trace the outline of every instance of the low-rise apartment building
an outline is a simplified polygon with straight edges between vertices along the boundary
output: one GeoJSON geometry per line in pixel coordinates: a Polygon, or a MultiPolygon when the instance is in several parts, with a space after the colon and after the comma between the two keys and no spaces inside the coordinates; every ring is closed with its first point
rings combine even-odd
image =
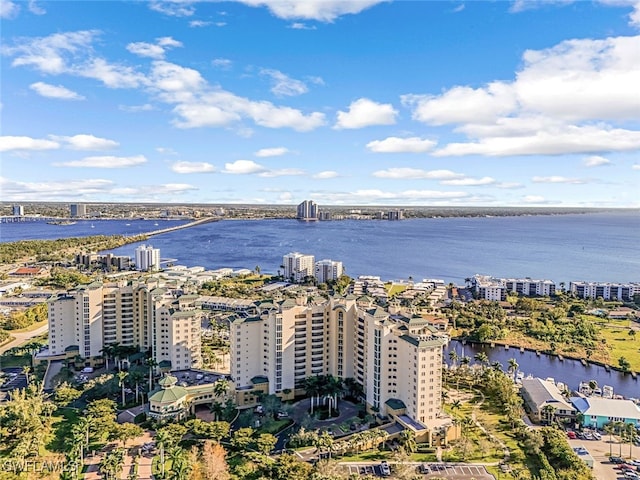
{"type": "Polygon", "coordinates": [[[569,292],[580,298],[591,298],[595,299],[600,297],[605,300],[632,300],[634,295],[640,295],[640,282],[622,283],[573,281],[571,281],[569,288],[569,292]]]}

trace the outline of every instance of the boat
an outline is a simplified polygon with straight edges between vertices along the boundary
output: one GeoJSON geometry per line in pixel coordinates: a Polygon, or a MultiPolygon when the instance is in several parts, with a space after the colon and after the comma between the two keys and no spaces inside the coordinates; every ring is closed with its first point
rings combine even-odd
{"type": "Polygon", "coordinates": [[[78,222],[72,221],[50,221],[46,223],[50,225],[59,225],[64,226],[73,225],[77,223],[78,222]]]}
{"type": "Polygon", "coordinates": [[[131,226],[131,224],[130,223],[126,223],[125,226],[131,226]]]}
{"type": "Polygon", "coordinates": [[[589,382],[580,382],[579,389],[579,393],[586,396],[590,396],[592,394],[592,390],[589,384],[589,382]]]}
{"type": "Polygon", "coordinates": [[[598,387],[597,387],[593,389],[592,394],[594,396],[602,397],[602,389],[598,387]]]}
{"type": "Polygon", "coordinates": [[[611,399],[614,398],[614,390],[612,386],[604,385],[602,388],[602,397],[611,399]]]}
{"type": "Polygon", "coordinates": [[[91,228],[95,228],[94,224],[91,224],[91,228]]]}
{"type": "Polygon", "coordinates": [[[156,223],[154,223],[154,226],[158,226],[159,225],[156,221],[156,223]]]}

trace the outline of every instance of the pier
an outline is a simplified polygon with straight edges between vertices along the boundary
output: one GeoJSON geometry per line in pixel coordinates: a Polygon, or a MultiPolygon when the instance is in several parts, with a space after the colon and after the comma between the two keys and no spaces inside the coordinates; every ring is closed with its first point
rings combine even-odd
{"type": "Polygon", "coordinates": [[[149,232],[143,234],[149,237],[183,229],[212,222],[220,221],[220,218],[208,217],[201,219],[197,220],[181,225],[171,227],[157,230],[149,232]]]}

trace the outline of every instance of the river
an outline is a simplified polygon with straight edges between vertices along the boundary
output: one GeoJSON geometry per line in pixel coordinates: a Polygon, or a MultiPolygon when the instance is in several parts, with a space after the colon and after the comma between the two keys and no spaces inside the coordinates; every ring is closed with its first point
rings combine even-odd
{"type": "Polygon", "coordinates": [[[600,386],[609,385],[614,388],[614,393],[622,395],[628,398],[640,398],[640,381],[615,370],[606,371],[604,367],[588,364],[584,366],[580,361],[567,359],[561,360],[555,356],[542,354],[538,356],[535,352],[527,351],[522,352],[517,348],[511,346],[508,350],[499,345],[492,348],[488,345],[466,343],[464,346],[460,341],[451,341],[445,352],[445,357],[448,362],[448,351],[455,350],[460,357],[468,356],[475,362],[474,357],[478,352],[485,351],[491,363],[500,361],[506,372],[510,358],[515,359],[519,366],[519,371],[523,372],[526,376],[530,374],[544,379],[551,376],[557,381],[563,382],[572,390],[578,390],[580,382],[585,381],[596,380],[600,386]]]}

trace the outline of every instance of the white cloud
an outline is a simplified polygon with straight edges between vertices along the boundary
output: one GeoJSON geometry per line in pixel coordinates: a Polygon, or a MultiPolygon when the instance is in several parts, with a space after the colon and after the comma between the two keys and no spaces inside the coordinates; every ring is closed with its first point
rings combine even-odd
{"type": "Polygon", "coordinates": [[[113,185],[113,181],[102,179],[67,179],[60,181],[38,182],[30,182],[14,181],[0,177],[0,189],[3,193],[3,199],[11,201],[19,200],[26,201],[47,201],[64,199],[68,199],[71,191],[75,198],[81,198],[88,195],[108,193],[110,189],[113,185]]]}
{"type": "Polygon", "coordinates": [[[456,186],[481,186],[492,185],[496,184],[496,180],[491,177],[485,177],[479,178],[473,178],[469,177],[457,179],[445,180],[440,182],[441,185],[456,186]]]}
{"type": "Polygon", "coordinates": [[[54,166],[67,167],[92,168],[123,168],[140,165],[146,163],[147,159],[142,155],[135,156],[127,157],[105,156],[95,156],[89,157],[79,160],[65,162],[55,163],[54,166]]]}
{"type": "Polygon", "coordinates": [[[238,160],[234,162],[225,163],[225,168],[223,171],[224,173],[235,174],[254,174],[264,172],[267,170],[265,167],[250,160],[238,160]]]}
{"type": "Polygon", "coordinates": [[[119,105],[118,108],[123,111],[134,113],[146,111],[151,111],[155,109],[152,104],[145,104],[141,105],[130,105],[132,106],[124,105],[119,105]]]}
{"type": "Polygon", "coordinates": [[[341,111],[337,111],[337,121],[334,128],[341,129],[352,129],[361,128],[374,125],[390,125],[396,123],[396,117],[398,113],[391,104],[381,104],[366,98],[361,98],[351,103],[347,112],[341,111]]]}
{"type": "Polygon", "coordinates": [[[30,12],[36,15],[42,15],[46,14],[46,10],[44,9],[40,6],[36,4],[35,0],[29,0],[28,4],[28,8],[30,12]]]}
{"type": "Polygon", "coordinates": [[[318,28],[314,25],[308,25],[304,23],[300,22],[294,22],[289,25],[289,28],[293,29],[304,30],[315,30],[318,28]]]}
{"type": "Polygon", "coordinates": [[[219,68],[223,70],[227,70],[231,68],[233,64],[233,63],[230,59],[222,58],[217,58],[212,61],[212,65],[217,68],[219,68]]]}
{"type": "Polygon", "coordinates": [[[574,2],[576,0],[515,0],[511,6],[510,11],[514,13],[523,12],[521,11],[536,9],[548,5],[559,5],[563,6],[574,2]]]}
{"type": "Polygon", "coordinates": [[[180,161],[175,163],[171,166],[171,170],[176,173],[182,174],[201,173],[211,173],[215,172],[216,168],[212,164],[205,162],[196,162],[180,161]]]}
{"type": "Polygon", "coordinates": [[[259,150],[255,152],[255,156],[260,157],[271,157],[284,155],[290,152],[286,147],[274,147],[272,148],[264,148],[259,150]]]}
{"type": "Polygon", "coordinates": [[[25,136],[0,136],[0,152],[12,151],[19,150],[17,151],[34,150],[51,150],[60,148],[60,144],[54,141],[45,139],[37,139],[25,136]]]}
{"type": "Polygon", "coordinates": [[[42,82],[37,82],[32,84],[28,87],[43,97],[67,100],[84,100],[85,97],[61,85],[53,85],[42,82]]]}
{"type": "Polygon", "coordinates": [[[331,22],[342,15],[359,13],[364,10],[385,0],[307,0],[303,1],[295,0],[236,0],[242,3],[255,7],[259,7],[266,6],[276,17],[288,20],[297,19],[303,19],[316,20],[326,22],[331,22]]]}
{"type": "Polygon", "coordinates": [[[271,69],[261,69],[260,74],[270,77],[272,81],[272,85],[271,92],[278,97],[289,96],[297,96],[308,92],[308,88],[304,82],[292,78],[277,70],[271,69]]]}
{"type": "Polygon", "coordinates": [[[635,164],[630,167],[634,170],[640,170],[640,164],[635,164]]]}
{"type": "Polygon", "coordinates": [[[159,37],[155,39],[159,43],[157,44],[166,48],[169,47],[174,48],[179,47],[183,47],[183,43],[177,40],[176,40],[169,36],[164,36],[166,37],[159,37]]]}
{"type": "Polygon", "coordinates": [[[408,190],[397,192],[393,192],[376,189],[360,189],[352,192],[312,192],[311,196],[319,202],[330,204],[357,205],[374,204],[374,205],[385,204],[401,204],[406,205],[417,204],[421,204],[425,201],[451,201],[459,199],[468,199],[470,196],[467,192],[457,191],[421,190],[408,190]]]}
{"type": "Polygon", "coordinates": [[[218,21],[220,22],[215,22],[215,25],[218,27],[223,27],[227,25],[227,23],[225,22],[218,21]]]}
{"type": "Polygon", "coordinates": [[[73,136],[62,136],[50,135],[51,139],[58,142],[64,142],[66,147],[75,150],[105,150],[115,148],[119,146],[118,142],[88,134],[78,134],[73,136]]]}
{"type": "Polygon", "coordinates": [[[18,4],[10,0],[0,0],[0,18],[5,19],[10,19],[14,18],[18,15],[20,8],[18,4]]]}
{"type": "Polygon", "coordinates": [[[453,13],[457,13],[461,12],[465,9],[465,5],[466,4],[462,3],[461,4],[455,7],[452,11],[453,13]]]}
{"type": "Polygon", "coordinates": [[[429,151],[436,145],[435,141],[424,139],[417,137],[402,138],[396,137],[389,137],[383,140],[377,140],[369,142],[366,146],[370,151],[378,153],[421,153],[429,151]]]}
{"type": "Polygon", "coordinates": [[[171,148],[163,147],[157,147],[155,150],[159,153],[165,155],[177,155],[177,152],[171,148]]]}
{"type": "Polygon", "coordinates": [[[192,16],[195,12],[195,8],[191,4],[194,2],[187,0],[153,0],[148,3],[150,9],[169,16],[184,17],[192,16]]]}
{"type": "Polygon", "coordinates": [[[4,46],[1,51],[7,55],[15,57],[11,66],[32,66],[43,73],[52,74],[64,73],[69,71],[68,58],[80,54],[86,54],[91,51],[91,45],[93,38],[97,35],[97,31],[79,31],[75,32],[58,33],[43,37],[39,37],[31,39],[19,39],[13,47],[4,46]]]}
{"type": "Polygon", "coordinates": [[[583,165],[586,167],[594,167],[606,165],[611,165],[611,161],[601,156],[590,156],[583,159],[583,165]]]}
{"type": "Polygon", "coordinates": [[[189,26],[193,28],[205,27],[210,25],[213,23],[209,21],[198,20],[194,20],[189,22],[189,26]]]}
{"type": "Polygon", "coordinates": [[[424,179],[445,180],[463,178],[463,174],[458,173],[448,170],[431,170],[431,171],[419,169],[403,167],[393,167],[385,170],[374,171],[372,175],[379,178],[398,179],[424,179]]]}
{"type": "Polygon", "coordinates": [[[560,176],[548,176],[544,177],[540,176],[536,176],[531,179],[535,183],[540,183],[563,184],[584,184],[589,183],[589,179],[571,178],[560,176]]]}
{"type": "Polygon", "coordinates": [[[259,177],[271,178],[283,176],[296,176],[305,175],[306,173],[304,170],[295,168],[286,168],[282,169],[278,169],[270,170],[259,173],[259,177]]]}
{"type": "Polygon", "coordinates": [[[500,136],[483,138],[476,142],[458,143],[451,143],[433,152],[432,156],[455,156],[476,154],[490,156],[527,155],[556,155],[576,153],[597,153],[609,151],[619,151],[634,150],[640,148],[640,131],[610,128],[605,126],[574,126],[568,125],[556,130],[541,131],[515,136],[500,136]]]}
{"type": "Polygon", "coordinates": [[[278,200],[282,202],[286,203],[290,202],[293,198],[293,194],[292,196],[291,192],[283,192],[278,196],[278,200]]]}
{"type": "Polygon", "coordinates": [[[339,176],[338,172],[334,171],[324,171],[314,174],[313,177],[315,179],[330,179],[335,178],[339,176]]]}
{"type": "Polygon", "coordinates": [[[467,135],[469,141],[462,143],[452,143],[437,151],[433,155],[512,155],[590,153],[639,149],[640,132],[624,128],[627,121],[635,121],[640,110],[640,96],[636,93],[640,81],[640,36],[607,38],[600,40],[585,39],[565,41],[549,49],[524,52],[522,67],[511,82],[497,81],[480,88],[456,86],[439,95],[402,95],[403,104],[411,108],[414,119],[433,125],[457,124],[457,131],[467,135]]]}
{"type": "Polygon", "coordinates": [[[148,57],[158,59],[164,58],[165,51],[162,46],[145,42],[135,42],[127,45],[126,48],[129,52],[142,57],[148,57]]]}
{"type": "Polygon", "coordinates": [[[94,58],[87,63],[78,67],[75,72],[80,76],[100,80],[106,86],[110,88],[136,88],[147,83],[145,76],[129,66],[110,64],[105,60],[101,58],[94,58]]]}
{"type": "Polygon", "coordinates": [[[524,188],[524,185],[518,182],[500,182],[494,185],[494,186],[498,188],[505,189],[515,189],[524,188]]]}

